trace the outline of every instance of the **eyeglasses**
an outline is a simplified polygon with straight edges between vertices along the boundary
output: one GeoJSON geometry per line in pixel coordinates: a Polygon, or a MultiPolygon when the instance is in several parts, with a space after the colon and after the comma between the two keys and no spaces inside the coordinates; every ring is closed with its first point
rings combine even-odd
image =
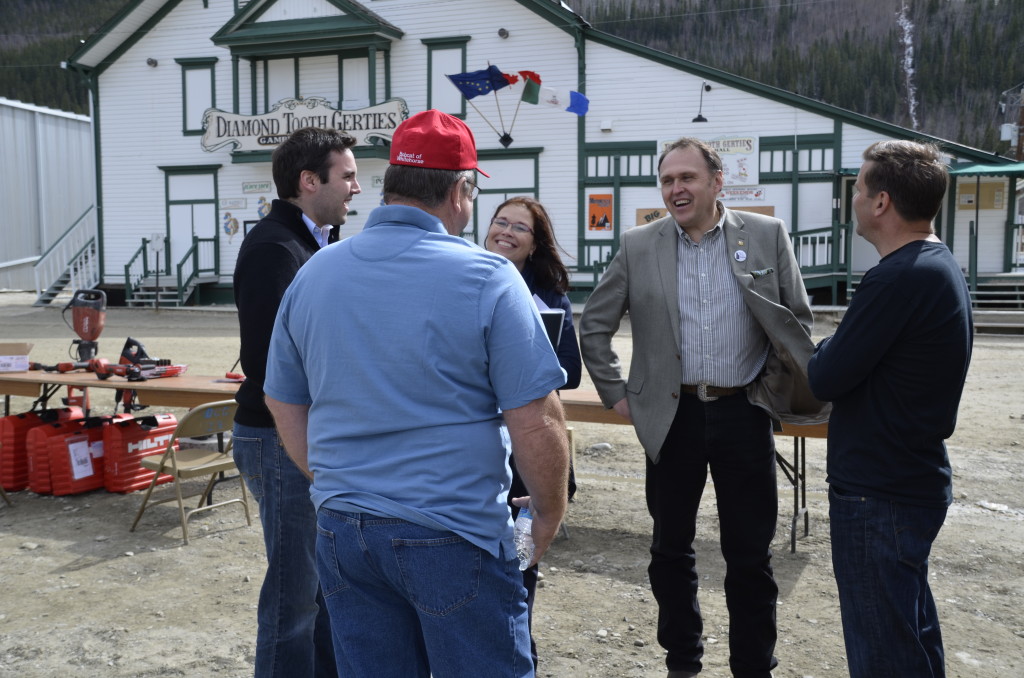
{"type": "Polygon", "coordinates": [[[471,200],[476,200],[479,194],[479,187],[473,182],[467,179],[466,184],[470,189],[469,195],[471,200]]]}
{"type": "Polygon", "coordinates": [[[518,222],[510,222],[503,218],[496,218],[491,223],[491,228],[495,227],[500,230],[510,229],[514,232],[522,234],[532,234],[533,230],[525,224],[518,222]]]}

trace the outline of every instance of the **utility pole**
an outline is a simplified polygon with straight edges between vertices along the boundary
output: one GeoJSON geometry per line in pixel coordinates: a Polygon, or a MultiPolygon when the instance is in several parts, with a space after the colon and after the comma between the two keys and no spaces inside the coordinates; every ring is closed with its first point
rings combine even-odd
{"type": "Polygon", "coordinates": [[[1017,131],[1016,154],[1016,160],[1019,162],[1024,161],[1024,101],[1024,88],[1017,95],[1018,116],[1017,131]]]}
{"type": "Polygon", "coordinates": [[[1009,89],[1002,92],[1000,98],[1000,107],[1006,121],[1016,120],[1015,125],[1008,122],[1005,127],[1016,127],[1015,134],[1009,137],[1002,135],[1002,140],[1013,140],[1011,148],[1015,147],[1015,160],[1024,162],[1024,81],[1009,89]]]}

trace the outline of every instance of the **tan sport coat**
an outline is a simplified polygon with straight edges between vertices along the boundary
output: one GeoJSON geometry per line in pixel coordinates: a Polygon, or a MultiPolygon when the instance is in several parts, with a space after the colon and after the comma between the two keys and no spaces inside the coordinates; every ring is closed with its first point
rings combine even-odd
{"type": "MultiPolygon", "coordinates": [[[[623,234],[618,252],[585,305],[579,328],[583,359],[604,405],[609,407],[626,397],[638,437],[652,461],[656,462],[678,407],[681,376],[677,249],[677,225],[670,216],[637,228],[623,234]],[[619,359],[610,342],[626,311],[631,321],[633,350],[627,381],[623,376],[619,359]]],[[[811,340],[812,313],[788,234],[782,220],[728,209],[723,227],[732,270],[741,288],[744,301],[771,341],[765,369],[746,389],[750,402],[768,411],[774,420],[795,423],[815,423],[828,420],[828,405],[814,398],[808,386],[806,368],[815,347],[811,340]]]]}

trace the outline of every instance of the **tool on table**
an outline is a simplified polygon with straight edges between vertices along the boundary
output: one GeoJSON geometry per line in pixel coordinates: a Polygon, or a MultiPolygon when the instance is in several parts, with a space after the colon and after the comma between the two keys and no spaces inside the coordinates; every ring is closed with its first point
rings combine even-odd
{"type": "MultiPolygon", "coordinates": [[[[62,313],[63,320],[79,338],[72,341],[73,351],[68,352],[75,360],[49,365],[33,362],[28,369],[61,373],[84,371],[95,373],[100,380],[106,380],[113,376],[123,376],[130,382],[137,382],[155,378],[178,376],[186,371],[188,365],[171,363],[169,359],[150,358],[142,343],[128,336],[116,365],[98,356],[98,339],[105,326],[106,296],[102,290],[88,289],[75,291],[62,313]],[[71,322],[67,317],[67,311],[71,309],[71,322]]],[[[115,410],[118,402],[123,403],[125,411],[143,409],[136,403],[136,391],[117,389],[115,397],[115,410]]],[[[69,395],[64,404],[76,404],[89,411],[87,390],[79,389],[80,395],[74,396],[73,387],[69,387],[69,395]]],[[[46,402],[60,386],[45,387],[40,400],[44,406],[46,402]]]]}

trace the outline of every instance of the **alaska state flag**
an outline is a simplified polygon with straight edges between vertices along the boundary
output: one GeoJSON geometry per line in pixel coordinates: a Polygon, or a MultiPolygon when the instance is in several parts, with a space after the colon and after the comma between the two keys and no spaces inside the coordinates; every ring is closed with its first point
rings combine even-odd
{"type": "Polygon", "coordinates": [[[455,74],[447,76],[466,98],[470,99],[483,94],[509,86],[509,82],[499,69],[492,64],[486,69],[477,71],[455,74]]]}

